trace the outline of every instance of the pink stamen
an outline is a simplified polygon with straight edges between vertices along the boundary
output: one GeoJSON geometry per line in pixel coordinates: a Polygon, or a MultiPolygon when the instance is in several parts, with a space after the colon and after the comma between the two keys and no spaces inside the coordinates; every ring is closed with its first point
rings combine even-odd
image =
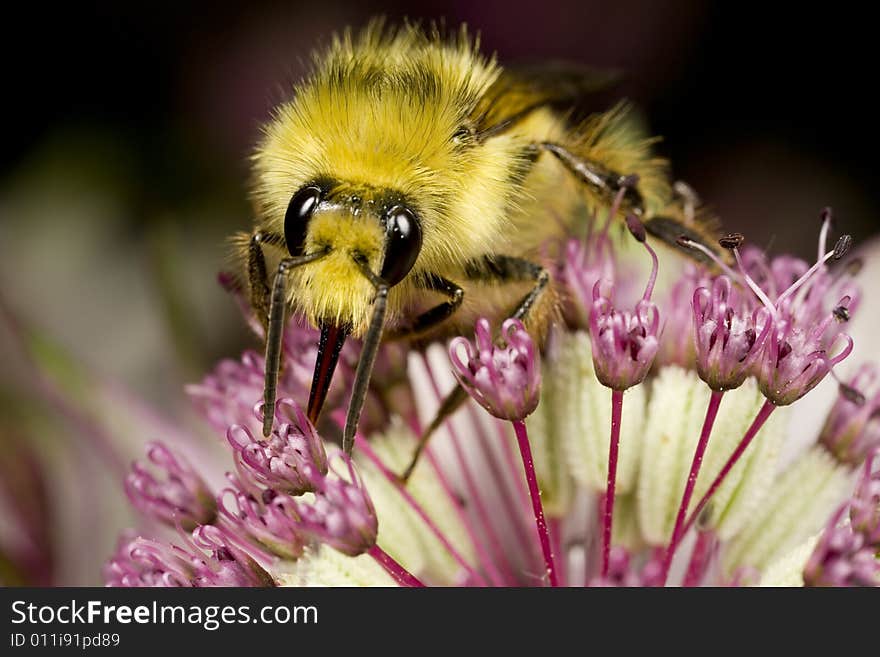
{"type": "Polygon", "coordinates": [[[603,519],[602,567],[601,574],[603,578],[608,575],[610,559],[610,552],[612,537],[612,531],[613,511],[615,498],[616,478],[621,421],[622,417],[623,391],[619,390],[612,390],[612,412],[608,470],[603,519]]]}
{"type": "Polygon", "coordinates": [[[787,298],[792,295],[818,271],[824,266],[826,262],[834,257],[834,251],[825,254],[806,272],[786,290],[779,296],[776,302],[777,308],[787,298]]]}
{"type": "MultiPolygon", "coordinates": [[[[432,449],[429,445],[425,450],[425,456],[440,485],[453,508],[459,520],[463,525],[480,563],[485,567],[489,566],[487,572],[491,571],[492,561],[482,540],[478,535],[471,518],[465,509],[462,501],[456,493],[440,465],[432,449]]],[[[422,429],[418,419],[414,416],[409,423],[415,437],[421,435],[422,429]]]]}
{"type": "Polygon", "coordinates": [[[831,208],[825,208],[822,212],[822,225],[819,238],[817,260],[820,261],[824,258],[827,250],[827,238],[833,223],[831,208]]]}
{"type": "Polygon", "coordinates": [[[650,300],[657,279],[659,266],[658,257],[654,249],[646,242],[642,243],[648,251],[652,259],[652,270],[642,299],[646,301],[650,300]]]}
{"type": "Polygon", "coordinates": [[[747,272],[743,264],[738,247],[732,249],[741,271],[741,277],[744,279],[748,286],[755,294],[767,309],[773,319],[774,323],[778,317],[776,307],[766,294],[747,272]]]}
{"type": "Polygon", "coordinates": [[[712,390],[700,437],[694,455],[686,485],[678,511],[671,539],[664,557],[661,586],[666,584],[672,560],[677,546],[683,534],[683,527],[687,512],[711,433],[724,392],[712,390]]]}
{"type": "Polygon", "coordinates": [[[777,407],[771,401],[766,400],[735,450],[723,467],[697,505],[687,521],[680,535],[684,536],[699,516],[714,494],[724,481],[731,470],[736,464],[766,421],[777,407]]]}
{"type": "Polygon", "coordinates": [[[439,464],[431,448],[427,447],[425,451],[425,456],[428,460],[444,492],[453,507],[460,522],[464,526],[479,561],[493,579],[493,583],[500,583],[500,575],[494,568],[493,562],[483,541],[479,536],[472,520],[463,505],[462,501],[455,493],[448,479],[439,464]]]}
{"type": "Polygon", "coordinates": [[[369,549],[368,554],[374,558],[401,586],[408,587],[425,587],[422,582],[403,567],[403,566],[376,544],[369,549]]]}
{"type": "Polygon", "coordinates": [[[604,242],[614,218],[618,213],[627,189],[625,186],[619,190],[614,199],[608,213],[600,234],[600,240],[604,242]]]}
{"type": "Polygon", "coordinates": [[[696,250],[702,253],[712,260],[729,278],[736,281],[740,281],[742,277],[725,263],[710,249],[698,242],[682,237],[677,241],[681,245],[696,250]]]}
{"type": "Polygon", "coordinates": [[[542,504],[532,457],[525,423],[521,420],[512,421],[517,438],[522,458],[524,470],[530,493],[537,530],[544,558],[547,573],[551,587],[558,587],[558,582],[551,543],[542,504]]]}
{"type": "Polygon", "coordinates": [[[647,242],[647,234],[644,226],[640,220],[634,215],[628,215],[626,219],[627,227],[634,238],[640,243],[644,245],[652,259],[652,269],[643,298],[644,301],[649,301],[657,278],[658,268],[658,259],[656,253],[647,242]]]}
{"type": "Polygon", "coordinates": [[[557,568],[557,573],[560,586],[567,586],[567,563],[566,555],[563,548],[563,519],[558,517],[551,517],[549,529],[552,545],[553,554],[559,556],[559,560],[556,564],[557,568]]]}
{"type": "Polygon", "coordinates": [[[507,469],[516,483],[521,510],[527,511],[529,504],[529,493],[525,481],[519,475],[519,469],[513,447],[504,422],[498,420],[494,420],[499,438],[502,445],[502,450],[506,464],[507,469]]]}
{"type": "Polygon", "coordinates": [[[482,586],[486,586],[487,582],[464,558],[454,547],[436,524],[406,488],[402,486],[399,480],[383,463],[360,434],[356,434],[355,441],[358,449],[363,453],[365,457],[373,463],[386,479],[390,483],[395,486],[406,502],[422,520],[431,532],[440,542],[454,560],[477,582],[482,586]]]}
{"type": "MultiPolygon", "coordinates": [[[[496,532],[465,453],[455,427],[452,422],[447,422],[446,426],[450,435],[450,441],[467,489],[468,498],[473,502],[473,506],[493,552],[502,565],[503,573],[496,567],[494,560],[490,559],[486,564],[487,571],[496,585],[502,585],[505,581],[510,582],[516,581],[512,565],[509,561],[496,532]]],[[[424,366],[435,397],[442,400],[441,390],[427,359],[427,355],[423,355],[424,366]]],[[[465,348],[469,348],[469,344],[465,343],[465,348]]]]}
{"type": "Polygon", "coordinates": [[[710,563],[714,551],[715,537],[713,532],[707,531],[698,533],[694,547],[690,557],[687,570],[682,583],[682,587],[693,587],[698,586],[703,579],[710,563]]]}
{"type": "MultiPolygon", "coordinates": [[[[487,434],[483,425],[479,418],[476,409],[468,403],[468,411],[470,419],[477,437],[476,442],[489,468],[493,481],[493,487],[500,492],[503,502],[502,507],[508,522],[516,535],[525,554],[531,554],[532,544],[528,536],[527,529],[523,524],[523,516],[516,502],[518,498],[516,491],[512,489],[511,483],[504,473],[498,460],[495,456],[490,445],[490,438],[487,434]]],[[[509,435],[504,435],[504,444],[508,443],[509,435]]]]}

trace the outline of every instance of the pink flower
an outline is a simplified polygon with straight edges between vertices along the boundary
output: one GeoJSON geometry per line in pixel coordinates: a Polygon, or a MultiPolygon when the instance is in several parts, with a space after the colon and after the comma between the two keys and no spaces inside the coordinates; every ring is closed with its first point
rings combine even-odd
{"type": "Polygon", "coordinates": [[[191,530],[200,524],[211,523],[216,515],[216,502],[210,489],[189,463],[180,456],[176,456],[161,442],[154,442],[147,445],[147,458],[164,476],[159,479],[142,463],[134,463],[131,472],[125,480],[125,488],[132,505],[148,516],[174,527],[179,523],[184,529],[191,530]]]}
{"type": "Polygon", "coordinates": [[[519,320],[509,319],[502,324],[500,339],[505,346],[498,346],[493,341],[489,321],[482,317],[475,325],[475,344],[462,337],[454,338],[450,345],[449,353],[455,375],[465,390],[492,415],[501,419],[520,420],[533,412],[538,403],[541,379],[539,355],[531,338],[519,320]],[[461,359],[462,350],[466,358],[461,359]]]}
{"type": "Polygon", "coordinates": [[[602,384],[615,390],[624,390],[642,382],[650,369],[658,352],[660,319],[657,307],[650,299],[657,276],[658,264],[657,255],[647,242],[644,228],[635,217],[628,217],[627,221],[631,234],[645,247],[652,259],[653,265],[651,274],[643,296],[636,304],[633,312],[616,310],[612,301],[613,290],[606,296],[601,293],[601,281],[596,282],[592,290],[593,300],[590,318],[590,329],[593,359],[597,377],[602,384]]]}

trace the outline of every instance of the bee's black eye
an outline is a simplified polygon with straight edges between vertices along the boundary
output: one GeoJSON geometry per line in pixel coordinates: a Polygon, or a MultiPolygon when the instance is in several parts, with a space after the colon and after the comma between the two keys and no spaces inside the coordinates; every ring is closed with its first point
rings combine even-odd
{"type": "Polygon", "coordinates": [[[321,200],[322,190],[316,186],[307,186],[296,192],[289,203],[285,218],[284,235],[287,248],[292,256],[302,255],[309,219],[321,200]]]}
{"type": "Polygon", "coordinates": [[[413,267],[419,254],[422,243],[422,233],[419,221],[413,212],[404,206],[397,205],[391,208],[386,215],[386,248],[385,257],[380,277],[390,286],[399,283],[413,267]]]}

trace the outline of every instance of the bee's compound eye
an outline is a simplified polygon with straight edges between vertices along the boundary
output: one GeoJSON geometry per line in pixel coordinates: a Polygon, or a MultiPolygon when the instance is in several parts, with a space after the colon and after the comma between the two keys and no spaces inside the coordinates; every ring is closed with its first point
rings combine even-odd
{"type": "Polygon", "coordinates": [[[386,252],[381,274],[382,279],[392,286],[400,282],[412,268],[415,263],[420,251],[422,243],[422,233],[419,221],[413,212],[404,206],[397,205],[390,209],[386,216],[386,252]]]}
{"type": "Polygon", "coordinates": [[[302,255],[309,219],[321,200],[322,190],[316,186],[307,186],[296,192],[289,203],[285,218],[284,235],[288,252],[293,256],[302,255]]]}

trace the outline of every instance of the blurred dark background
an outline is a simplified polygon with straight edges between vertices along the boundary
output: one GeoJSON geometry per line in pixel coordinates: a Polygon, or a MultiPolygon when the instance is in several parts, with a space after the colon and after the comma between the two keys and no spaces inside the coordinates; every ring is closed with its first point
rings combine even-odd
{"type": "MultiPolygon", "coordinates": [[[[216,357],[236,355],[250,341],[234,306],[215,282],[225,258],[224,237],[252,222],[247,198],[248,154],[271,107],[286,97],[311,49],[344,25],[363,25],[374,14],[467,23],[481,32],[484,50],[497,51],[501,61],[562,59],[621,70],[628,75],[619,92],[639,103],[678,177],[688,181],[721,216],[726,226],[771,249],[814,258],[820,208],[832,205],[841,227],[863,242],[877,230],[880,189],[876,159],[880,152],[874,100],[876,29],[870,10],[833,2],[787,9],[752,2],[545,0],[530,3],[339,0],[276,3],[256,0],[249,2],[106,3],[61,7],[26,2],[5,20],[0,49],[3,64],[2,143],[0,154],[0,301],[21,324],[51,342],[54,367],[67,358],[94,375],[116,381],[171,414],[186,405],[180,385],[201,377],[216,357]]],[[[0,332],[0,438],[31,432],[45,402],[45,390],[28,390],[35,363],[22,358],[11,334],[0,332]]],[[[59,582],[95,582],[94,562],[85,576],[68,563],[59,582]]],[[[36,499],[40,491],[18,491],[13,497],[36,499]]],[[[103,543],[90,559],[103,558],[107,548],[103,543]]],[[[119,497],[118,472],[109,477],[119,497]]]]}

